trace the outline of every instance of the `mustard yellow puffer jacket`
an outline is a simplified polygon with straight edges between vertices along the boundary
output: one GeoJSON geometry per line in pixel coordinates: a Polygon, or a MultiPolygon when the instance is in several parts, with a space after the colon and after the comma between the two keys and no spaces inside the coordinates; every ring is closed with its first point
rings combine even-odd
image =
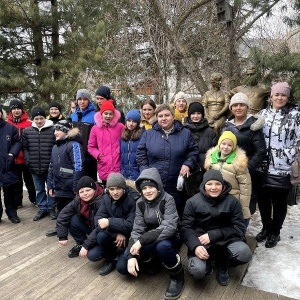
{"type": "Polygon", "coordinates": [[[212,154],[219,149],[215,147],[208,150],[205,161],[204,166],[206,170],[211,169],[220,170],[222,174],[224,179],[232,185],[232,189],[229,193],[237,198],[240,202],[242,206],[244,219],[249,219],[251,216],[250,212],[249,207],[251,192],[251,178],[248,169],[248,159],[246,155],[245,151],[238,147],[236,149],[236,155],[233,160],[228,162],[228,159],[225,161],[218,159],[218,161],[213,161],[212,154]]]}

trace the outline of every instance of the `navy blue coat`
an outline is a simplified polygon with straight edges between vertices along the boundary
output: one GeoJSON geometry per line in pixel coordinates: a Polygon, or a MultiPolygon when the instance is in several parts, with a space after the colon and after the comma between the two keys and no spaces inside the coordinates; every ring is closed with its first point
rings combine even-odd
{"type": "Polygon", "coordinates": [[[199,151],[198,147],[189,129],[184,128],[180,121],[174,120],[174,130],[167,136],[159,124],[155,122],[152,128],[144,133],[137,149],[137,162],[141,171],[147,168],[154,167],[158,169],[163,183],[163,186],[170,185],[176,186],[177,181],[182,165],[188,166],[191,170],[196,167],[198,159],[199,151]]]}
{"type": "Polygon", "coordinates": [[[141,137],[137,140],[131,140],[127,141],[122,139],[120,141],[121,165],[121,174],[127,179],[133,180],[135,181],[138,177],[140,173],[139,167],[136,160],[136,156],[137,148],[140,142],[141,138],[141,137]]]}
{"type": "Polygon", "coordinates": [[[63,197],[70,198],[75,197],[77,190],[77,184],[79,180],[84,174],[84,156],[82,147],[80,143],[76,141],[72,138],[67,137],[65,140],[58,140],[54,146],[52,152],[49,168],[47,181],[47,185],[48,189],[54,189],[55,195],[57,197],[63,197]]]}
{"type": "Polygon", "coordinates": [[[14,160],[18,155],[21,149],[21,140],[18,133],[18,129],[13,125],[8,123],[2,119],[0,119],[0,187],[12,185],[18,181],[18,178],[16,170],[14,166],[14,160]],[[13,158],[9,158],[8,155],[9,153],[13,154],[13,158]]]}

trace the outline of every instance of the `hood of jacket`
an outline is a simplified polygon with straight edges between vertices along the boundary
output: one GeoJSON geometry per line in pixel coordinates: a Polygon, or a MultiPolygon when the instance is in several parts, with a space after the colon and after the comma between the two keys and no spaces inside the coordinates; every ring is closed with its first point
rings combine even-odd
{"type": "Polygon", "coordinates": [[[53,122],[50,120],[46,119],[45,124],[41,127],[40,128],[38,127],[37,126],[34,121],[33,123],[32,121],[32,127],[37,128],[35,129],[41,130],[45,128],[47,128],[53,126],[53,122]]]}
{"type": "MultiPolygon", "coordinates": [[[[257,131],[263,128],[263,127],[265,123],[265,117],[258,114],[254,115],[249,114],[247,117],[247,119],[242,125],[238,125],[239,128],[243,129],[243,128],[252,130],[253,131],[257,131]]],[[[224,127],[228,127],[232,132],[235,132],[230,129],[231,127],[232,126],[236,126],[234,123],[234,116],[231,116],[225,124],[224,127]]]]}
{"type": "Polygon", "coordinates": [[[228,195],[232,188],[231,184],[228,181],[224,180],[223,180],[224,182],[223,189],[221,193],[218,197],[213,197],[209,196],[205,190],[205,186],[204,183],[201,183],[200,188],[200,192],[203,196],[205,200],[213,204],[213,206],[218,204],[218,203],[222,202],[224,198],[228,195]]]}
{"type": "MultiPolygon", "coordinates": [[[[22,110],[22,114],[20,118],[20,122],[18,123],[23,122],[29,120],[29,118],[28,113],[24,110],[22,110]]],[[[12,123],[15,123],[14,120],[12,113],[10,112],[8,116],[7,120],[12,123]]]]}
{"type": "Polygon", "coordinates": [[[94,117],[96,125],[101,128],[102,127],[113,127],[117,124],[119,119],[120,119],[121,115],[121,113],[116,109],[115,109],[113,117],[110,122],[108,125],[104,120],[103,121],[102,114],[99,112],[97,112],[94,117]]]}
{"type": "MultiPolygon", "coordinates": [[[[237,146],[236,150],[235,151],[235,157],[232,163],[236,170],[237,170],[244,172],[247,168],[248,170],[248,159],[244,150],[237,146]]],[[[207,171],[209,169],[212,162],[212,157],[211,159],[212,154],[216,151],[220,151],[219,150],[217,146],[212,148],[207,151],[204,167],[207,171]]]]}
{"type": "Polygon", "coordinates": [[[153,181],[157,184],[158,188],[162,195],[164,192],[163,185],[160,174],[156,168],[149,168],[143,170],[135,182],[137,190],[141,193],[140,186],[141,182],[144,180],[149,179],[153,181]]]}

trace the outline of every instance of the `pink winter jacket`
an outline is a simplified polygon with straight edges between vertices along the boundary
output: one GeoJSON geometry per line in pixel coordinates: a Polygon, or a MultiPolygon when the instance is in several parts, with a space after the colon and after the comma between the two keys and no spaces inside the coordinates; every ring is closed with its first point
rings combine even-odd
{"type": "Polygon", "coordinates": [[[101,113],[97,112],[94,117],[96,125],[92,127],[88,143],[88,151],[97,161],[97,168],[100,180],[107,180],[108,175],[112,172],[120,172],[120,166],[121,162],[120,153],[120,140],[124,126],[123,124],[118,122],[120,116],[120,112],[115,109],[114,114],[112,119],[108,125],[103,121],[101,113]]]}

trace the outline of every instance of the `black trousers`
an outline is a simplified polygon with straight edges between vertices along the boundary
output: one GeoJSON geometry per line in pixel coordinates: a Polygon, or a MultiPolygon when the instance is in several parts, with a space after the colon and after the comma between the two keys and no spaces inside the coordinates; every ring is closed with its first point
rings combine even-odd
{"type": "Polygon", "coordinates": [[[18,206],[22,205],[23,195],[23,179],[28,192],[30,202],[35,203],[36,201],[36,193],[34,184],[31,173],[28,167],[24,164],[17,164],[15,165],[17,172],[19,181],[16,185],[16,205],[18,206]]]}
{"type": "MultiPolygon", "coordinates": [[[[13,184],[8,186],[2,187],[4,197],[5,211],[7,215],[9,218],[13,217],[17,215],[17,207],[15,198],[16,192],[16,184],[13,184]]],[[[1,197],[0,198],[0,220],[2,217],[3,213],[3,209],[1,197]]]]}
{"type": "Polygon", "coordinates": [[[263,226],[263,229],[267,230],[271,234],[275,235],[279,235],[287,213],[287,198],[289,193],[289,189],[285,189],[269,187],[264,187],[260,186],[258,189],[258,204],[260,213],[263,226]]]}

